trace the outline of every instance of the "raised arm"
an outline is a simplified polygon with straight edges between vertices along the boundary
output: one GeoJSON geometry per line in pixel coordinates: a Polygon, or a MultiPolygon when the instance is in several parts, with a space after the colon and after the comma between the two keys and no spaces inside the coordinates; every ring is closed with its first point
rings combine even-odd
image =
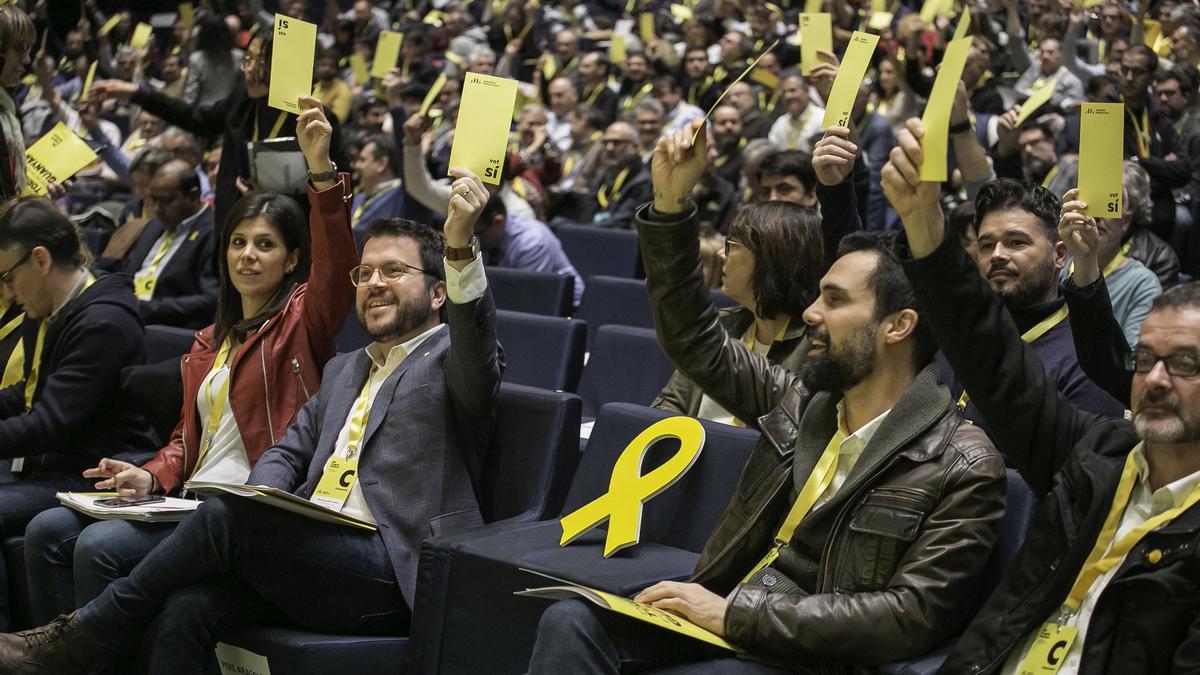
{"type": "Polygon", "coordinates": [[[814,147],[812,163],[818,180],[816,192],[821,207],[823,243],[824,247],[823,264],[826,269],[834,263],[839,243],[845,235],[862,229],[862,223],[857,206],[857,193],[850,179],[861,149],[847,127],[834,126],[828,129],[814,147]]]}
{"type": "Polygon", "coordinates": [[[146,87],[120,80],[102,80],[93,84],[92,94],[101,100],[107,97],[112,97],[124,101],[132,101],[151,113],[161,118],[167,123],[201,136],[219,136],[224,132],[231,103],[236,96],[232,95],[214,103],[198,107],[153,91],[146,87]]]}

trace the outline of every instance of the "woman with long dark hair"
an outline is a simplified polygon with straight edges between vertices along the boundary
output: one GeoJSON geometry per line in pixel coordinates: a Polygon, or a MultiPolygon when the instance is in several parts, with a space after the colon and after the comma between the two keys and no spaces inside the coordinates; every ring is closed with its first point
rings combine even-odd
{"type": "MultiPolygon", "coordinates": [[[[181,364],[184,397],[181,417],[167,445],[142,467],[105,458],[83,475],[99,479],[97,490],[116,490],[121,497],[177,493],[187,479],[243,483],[260,456],[281,437],[302,405],[316,392],[325,363],[335,354],[337,335],[355,295],[347,276],[358,260],[349,222],[349,175],[336,173],[328,157],[331,128],[316,100],[305,96],[297,123],[298,139],[310,172],[309,200],[312,209],[307,225],[301,208],[291,197],[264,193],[244,197],[233,206],[221,230],[217,258],[221,286],[215,323],[201,331],[181,364]]],[[[96,596],[112,579],[119,578],[173,530],[173,525],[118,521],[97,522],[61,507],[40,514],[27,528],[26,553],[36,622],[47,621],[96,596]]]]}

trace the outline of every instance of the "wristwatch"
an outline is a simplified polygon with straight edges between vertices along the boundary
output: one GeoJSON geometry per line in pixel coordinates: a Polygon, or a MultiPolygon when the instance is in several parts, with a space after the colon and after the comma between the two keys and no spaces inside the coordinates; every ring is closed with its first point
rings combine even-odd
{"type": "Polygon", "coordinates": [[[466,247],[452,247],[447,244],[444,249],[446,260],[451,261],[474,260],[479,253],[480,249],[478,237],[472,236],[466,247]]]}
{"type": "Polygon", "coordinates": [[[309,172],[309,179],[314,183],[325,181],[332,181],[337,177],[338,173],[336,163],[330,161],[331,170],[320,173],[315,173],[309,172]]]}
{"type": "Polygon", "coordinates": [[[951,134],[956,134],[968,132],[972,129],[972,125],[969,119],[958,123],[950,125],[947,130],[951,134]]]}

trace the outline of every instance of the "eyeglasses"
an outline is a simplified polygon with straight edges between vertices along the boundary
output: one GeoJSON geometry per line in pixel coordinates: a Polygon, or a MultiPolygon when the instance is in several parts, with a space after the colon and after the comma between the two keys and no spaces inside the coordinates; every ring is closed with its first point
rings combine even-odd
{"type": "Polygon", "coordinates": [[[1127,356],[1126,367],[1133,372],[1144,374],[1151,372],[1159,361],[1163,362],[1168,374],[1174,377],[1189,378],[1197,376],[1200,372],[1200,361],[1195,354],[1185,353],[1179,353],[1166,356],[1161,356],[1145,350],[1137,350],[1127,356]]]}
{"type": "Polygon", "coordinates": [[[32,252],[32,250],[29,250],[12,266],[6,270],[0,273],[0,284],[6,285],[11,284],[12,274],[16,269],[30,260],[32,252]]]}
{"type": "Polygon", "coordinates": [[[731,237],[726,236],[724,243],[724,253],[727,257],[729,255],[732,246],[740,246],[744,247],[744,244],[731,237]]]}
{"type": "Polygon", "coordinates": [[[363,264],[353,268],[350,272],[350,278],[353,285],[357,287],[368,285],[378,271],[382,279],[387,282],[393,282],[400,281],[405,275],[431,274],[426,270],[398,261],[385,262],[379,267],[363,264]]]}

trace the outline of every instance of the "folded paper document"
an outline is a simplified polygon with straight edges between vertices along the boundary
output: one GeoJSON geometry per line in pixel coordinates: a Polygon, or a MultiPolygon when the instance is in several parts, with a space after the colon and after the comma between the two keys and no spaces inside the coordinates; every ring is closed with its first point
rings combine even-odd
{"type": "Polygon", "coordinates": [[[280,489],[266,486],[216,482],[190,481],[185,484],[185,488],[188,492],[204,496],[212,496],[224,493],[246,498],[307,517],[319,521],[350,526],[374,531],[378,529],[375,524],[349,516],[313,503],[303,498],[280,489]]]}
{"type": "Polygon", "coordinates": [[[55,495],[62,505],[94,518],[104,520],[130,520],[146,522],[177,522],[182,520],[195,510],[199,504],[196,500],[167,497],[164,501],[143,505],[136,505],[117,507],[96,506],[95,501],[117,497],[117,492],[60,492],[55,495]]]}

